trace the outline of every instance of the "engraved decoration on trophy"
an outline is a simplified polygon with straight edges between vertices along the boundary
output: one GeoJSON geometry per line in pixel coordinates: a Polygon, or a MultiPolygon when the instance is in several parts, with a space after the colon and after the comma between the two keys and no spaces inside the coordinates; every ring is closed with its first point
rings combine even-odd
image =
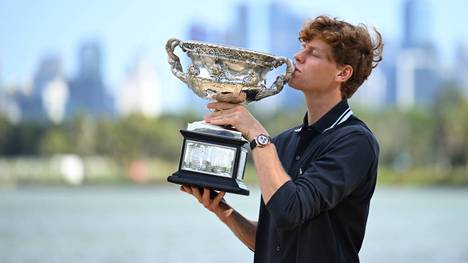
{"type": "MultiPolygon", "coordinates": [[[[238,103],[240,98],[247,103],[260,100],[279,93],[290,78],[294,69],[292,62],[287,57],[277,57],[264,53],[244,49],[194,41],[183,41],[172,38],[167,41],[166,48],[172,73],[189,87],[194,93],[203,98],[234,103],[238,103]],[[283,75],[279,75],[269,88],[266,83],[266,74],[281,65],[286,64],[286,71],[283,75]],[[192,63],[184,73],[179,57],[174,52],[177,46],[190,57],[192,63]]],[[[248,143],[240,132],[199,121],[188,124],[187,129],[180,131],[184,137],[178,171],[168,177],[168,181],[174,183],[202,187],[239,194],[248,195],[249,191],[243,182],[246,161],[249,148],[248,143]]]]}

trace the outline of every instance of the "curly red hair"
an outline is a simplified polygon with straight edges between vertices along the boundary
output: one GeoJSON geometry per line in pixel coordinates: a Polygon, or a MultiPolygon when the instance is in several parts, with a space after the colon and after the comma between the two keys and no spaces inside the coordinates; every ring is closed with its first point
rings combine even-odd
{"type": "Polygon", "coordinates": [[[299,40],[304,43],[308,42],[315,38],[319,38],[325,42],[331,47],[332,53],[332,59],[339,65],[350,65],[353,69],[353,74],[341,87],[341,93],[343,98],[350,98],[367,78],[382,59],[383,43],[381,34],[374,28],[375,36],[372,40],[367,27],[363,24],[355,25],[333,18],[325,16],[319,16],[314,19],[306,22],[299,33],[299,40]]]}

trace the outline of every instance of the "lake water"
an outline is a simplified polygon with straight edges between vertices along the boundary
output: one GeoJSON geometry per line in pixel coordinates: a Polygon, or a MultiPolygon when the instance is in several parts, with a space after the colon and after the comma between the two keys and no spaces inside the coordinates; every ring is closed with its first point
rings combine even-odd
{"type": "MultiPolygon", "coordinates": [[[[238,241],[231,232],[189,195],[180,192],[175,185],[155,187],[23,187],[16,189],[0,189],[0,262],[176,262],[252,262],[253,254],[238,241]]],[[[378,187],[372,203],[365,240],[360,254],[362,262],[468,262],[468,189],[436,188],[398,188],[378,187]]],[[[227,195],[226,200],[252,220],[257,217],[260,191],[254,187],[250,196],[227,195]]]]}

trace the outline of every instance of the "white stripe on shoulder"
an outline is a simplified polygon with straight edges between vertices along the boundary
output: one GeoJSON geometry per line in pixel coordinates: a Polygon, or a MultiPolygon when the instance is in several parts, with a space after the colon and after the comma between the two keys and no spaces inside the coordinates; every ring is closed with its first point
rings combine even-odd
{"type": "Polygon", "coordinates": [[[353,114],[352,110],[349,108],[347,108],[333,124],[322,132],[325,132],[331,129],[345,121],[353,114]]]}
{"type": "Polygon", "coordinates": [[[343,118],[337,125],[341,124],[342,123],[348,119],[350,118],[353,113],[353,112],[351,109],[343,118]]]}

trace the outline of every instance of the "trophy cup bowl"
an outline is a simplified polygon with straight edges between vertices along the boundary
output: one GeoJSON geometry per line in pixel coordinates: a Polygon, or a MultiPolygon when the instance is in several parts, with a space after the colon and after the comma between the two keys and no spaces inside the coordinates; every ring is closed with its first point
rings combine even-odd
{"type": "MultiPolygon", "coordinates": [[[[182,41],[171,37],[166,44],[166,49],[172,73],[189,87],[196,94],[202,98],[233,103],[250,103],[279,93],[294,71],[292,61],[285,57],[277,57],[264,53],[245,49],[195,41],[182,41]],[[266,76],[268,72],[283,65],[286,64],[286,71],[283,75],[279,75],[269,88],[266,84],[266,76]],[[174,52],[177,46],[189,56],[192,62],[184,73],[179,57],[174,52]]],[[[240,132],[201,122],[195,122],[189,124],[186,130],[180,130],[184,138],[179,165],[179,170],[168,177],[168,181],[173,183],[207,188],[244,195],[248,195],[249,191],[243,183],[246,159],[249,148],[247,141],[240,132]]]]}

